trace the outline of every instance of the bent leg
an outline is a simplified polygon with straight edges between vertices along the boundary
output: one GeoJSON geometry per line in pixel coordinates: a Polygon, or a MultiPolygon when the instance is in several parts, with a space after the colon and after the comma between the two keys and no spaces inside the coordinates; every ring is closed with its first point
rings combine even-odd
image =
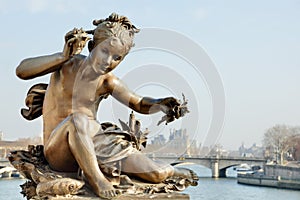
{"type": "Polygon", "coordinates": [[[79,167],[71,151],[69,144],[69,134],[71,134],[76,131],[75,130],[73,125],[71,121],[71,116],[69,116],[56,127],[52,132],[48,140],[44,145],[44,151],[45,157],[47,160],[51,168],[57,171],[66,172],[77,172],[79,167]]]}
{"type": "Polygon", "coordinates": [[[153,183],[159,183],[163,181],[172,176],[175,176],[189,179],[192,184],[193,185],[197,185],[197,182],[199,179],[196,173],[189,169],[185,168],[177,168],[165,163],[154,161],[149,158],[141,152],[137,152],[129,156],[122,161],[122,172],[127,174],[131,176],[134,176],[153,183]]]}
{"type": "Polygon", "coordinates": [[[115,191],[111,183],[108,181],[100,170],[98,166],[93,143],[91,137],[98,131],[100,126],[95,125],[96,121],[92,121],[85,115],[80,113],[76,113],[71,115],[67,118],[54,130],[45,146],[45,156],[51,167],[56,170],[61,171],[72,171],[76,169],[77,163],[83,171],[85,176],[89,182],[92,187],[94,192],[100,197],[109,198],[113,197],[117,195],[117,191],[115,191]]]}
{"type": "Polygon", "coordinates": [[[156,162],[152,160],[140,152],[139,152],[132,154],[123,160],[122,161],[122,172],[123,172],[131,176],[134,176],[153,183],[158,183],[163,181],[174,174],[174,168],[168,164],[156,162]]]}

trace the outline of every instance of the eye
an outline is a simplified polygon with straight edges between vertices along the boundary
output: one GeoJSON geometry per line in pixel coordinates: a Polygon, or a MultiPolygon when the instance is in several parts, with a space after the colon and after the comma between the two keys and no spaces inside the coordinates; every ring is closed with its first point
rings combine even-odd
{"type": "Polygon", "coordinates": [[[102,51],[104,54],[108,54],[108,50],[105,48],[103,48],[102,51]]]}
{"type": "Polygon", "coordinates": [[[74,189],[75,188],[74,185],[70,184],[72,185],[69,185],[69,190],[72,192],[74,189]]]}
{"type": "Polygon", "coordinates": [[[119,61],[123,58],[122,57],[118,55],[114,55],[113,58],[113,60],[118,61],[119,61]]]}

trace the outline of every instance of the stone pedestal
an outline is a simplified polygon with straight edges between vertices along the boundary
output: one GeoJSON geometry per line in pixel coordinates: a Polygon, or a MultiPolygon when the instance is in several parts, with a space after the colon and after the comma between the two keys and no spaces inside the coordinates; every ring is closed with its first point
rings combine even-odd
{"type": "MultiPolygon", "coordinates": [[[[100,199],[99,197],[95,196],[86,182],[82,181],[82,177],[77,178],[65,173],[59,173],[50,169],[50,168],[45,160],[42,146],[37,147],[31,146],[29,151],[15,151],[11,152],[9,159],[13,166],[23,175],[29,180],[21,185],[22,191],[21,193],[29,199],[49,199],[56,200],[61,199],[66,200],[70,199],[81,200],[93,200],[100,199]]],[[[120,191],[121,195],[117,199],[123,200],[158,199],[162,200],[177,199],[189,199],[189,195],[180,193],[189,186],[196,186],[199,179],[197,175],[193,171],[186,169],[190,172],[191,176],[190,178],[182,177],[178,176],[170,177],[162,182],[156,184],[141,181],[121,174],[119,178],[120,185],[116,185],[116,189],[120,191]]]]}
{"type": "MultiPolygon", "coordinates": [[[[170,194],[161,194],[143,195],[128,195],[130,194],[123,195],[115,199],[116,200],[142,200],[140,199],[147,200],[156,200],[154,199],[161,200],[188,200],[190,199],[188,194],[177,193],[174,193],[170,194]]],[[[53,197],[48,199],[51,200],[91,200],[99,200],[103,199],[95,196],[74,196],[72,197],[53,197]]]]}

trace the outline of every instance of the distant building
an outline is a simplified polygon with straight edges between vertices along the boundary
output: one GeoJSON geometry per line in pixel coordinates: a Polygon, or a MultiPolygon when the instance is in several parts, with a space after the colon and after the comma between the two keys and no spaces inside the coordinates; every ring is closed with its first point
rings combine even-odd
{"type": "Polygon", "coordinates": [[[180,154],[185,152],[186,154],[190,155],[190,145],[189,136],[187,133],[186,129],[181,130],[183,129],[175,130],[170,130],[170,132],[168,146],[170,148],[175,150],[173,151],[180,154]]]}
{"type": "Polygon", "coordinates": [[[19,141],[7,141],[1,140],[0,143],[0,158],[6,158],[7,156],[10,152],[10,151],[17,150],[26,150],[28,145],[29,144],[19,141]]]}
{"type": "Polygon", "coordinates": [[[258,146],[255,142],[250,148],[246,148],[244,144],[242,144],[239,148],[239,152],[240,156],[245,157],[264,157],[264,148],[260,146],[258,146]]]}
{"type": "Polygon", "coordinates": [[[154,137],[154,138],[151,142],[152,145],[165,145],[166,141],[165,137],[161,134],[159,135],[154,137]]]}
{"type": "Polygon", "coordinates": [[[35,145],[42,144],[42,142],[41,137],[35,137],[33,138],[22,138],[15,141],[10,141],[0,140],[0,158],[6,158],[8,154],[12,151],[17,150],[27,150],[29,144],[30,145],[35,145]]]}
{"type": "Polygon", "coordinates": [[[229,154],[229,152],[223,148],[223,146],[219,143],[216,144],[210,147],[210,149],[208,155],[211,156],[228,156],[229,154]]]}
{"type": "Polygon", "coordinates": [[[240,152],[236,150],[231,150],[228,155],[230,157],[240,157],[240,152]]]}
{"type": "Polygon", "coordinates": [[[170,130],[168,141],[162,134],[156,136],[151,140],[151,144],[148,144],[146,149],[144,149],[144,152],[147,153],[164,154],[177,156],[186,155],[188,156],[193,155],[199,154],[199,149],[195,140],[190,140],[186,129],[181,129],[177,130],[173,129],[174,130],[170,130]]]}

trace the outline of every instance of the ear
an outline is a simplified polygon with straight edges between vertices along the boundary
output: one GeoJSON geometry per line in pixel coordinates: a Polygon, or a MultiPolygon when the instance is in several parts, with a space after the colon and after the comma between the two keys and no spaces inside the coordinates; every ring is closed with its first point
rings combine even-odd
{"type": "Polygon", "coordinates": [[[89,52],[91,52],[95,45],[95,42],[92,40],[91,39],[88,43],[88,48],[89,52]]]}

